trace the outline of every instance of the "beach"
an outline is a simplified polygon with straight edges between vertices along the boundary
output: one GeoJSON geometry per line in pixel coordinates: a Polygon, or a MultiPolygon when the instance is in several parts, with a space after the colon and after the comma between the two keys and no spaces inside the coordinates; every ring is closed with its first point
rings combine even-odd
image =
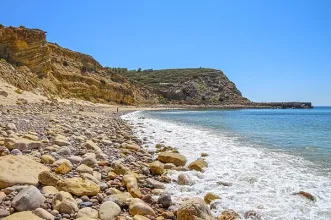
{"type": "MultiPolygon", "coordinates": [[[[219,216],[223,211],[231,209],[236,211],[243,217],[252,211],[262,219],[330,219],[331,214],[328,207],[330,206],[331,184],[330,176],[326,173],[321,174],[314,163],[302,157],[282,151],[270,149],[260,148],[248,142],[243,143],[239,137],[234,137],[227,133],[218,133],[206,126],[198,127],[193,123],[183,123],[179,115],[199,114],[199,111],[192,112],[180,111],[162,111],[158,113],[134,112],[122,117],[130,121],[135,128],[133,133],[144,140],[147,148],[154,149],[155,145],[160,143],[174,147],[188,159],[188,163],[200,158],[202,153],[210,156],[204,157],[208,164],[204,172],[194,171],[175,171],[170,174],[172,183],[166,185],[166,189],[178,203],[195,196],[204,197],[209,191],[218,195],[222,198],[214,201],[210,207],[214,216],[219,216]],[[185,186],[177,184],[177,178],[180,173],[185,173],[191,177],[192,184],[185,186]],[[295,192],[306,191],[314,195],[316,200],[311,201],[302,196],[294,195],[295,192]],[[172,117],[176,119],[165,120],[172,117]]],[[[199,120],[206,118],[199,116],[199,120]]]]}

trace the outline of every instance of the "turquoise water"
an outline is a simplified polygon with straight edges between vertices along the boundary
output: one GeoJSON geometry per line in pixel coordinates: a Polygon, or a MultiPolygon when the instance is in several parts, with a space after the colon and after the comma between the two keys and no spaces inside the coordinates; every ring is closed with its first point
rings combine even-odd
{"type": "Polygon", "coordinates": [[[188,124],[197,128],[201,127],[211,129],[215,132],[219,132],[223,135],[236,137],[240,141],[256,147],[268,148],[277,151],[281,151],[301,156],[315,163],[320,169],[330,171],[331,167],[331,107],[316,107],[313,109],[255,109],[233,110],[216,110],[194,111],[181,110],[159,111],[144,112],[145,116],[183,124],[188,124]]]}

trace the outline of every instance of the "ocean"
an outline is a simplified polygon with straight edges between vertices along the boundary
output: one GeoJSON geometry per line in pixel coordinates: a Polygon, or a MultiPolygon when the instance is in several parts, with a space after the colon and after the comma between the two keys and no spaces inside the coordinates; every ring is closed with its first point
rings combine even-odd
{"type": "MultiPolygon", "coordinates": [[[[215,216],[219,215],[223,210],[232,209],[242,215],[248,211],[254,211],[260,215],[262,219],[331,219],[331,107],[317,107],[313,109],[256,109],[234,110],[189,110],[144,111],[127,114],[123,118],[130,121],[135,127],[134,132],[140,138],[145,140],[146,147],[153,149],[156,143],[161,143],[175,147],[191,162],[199,158],[202,152],[209,154],[206,158],[209,166],[205,172],[187,171],[195,183],[191,186],[181,186],[175,183],[168,184],[166,189],[177,202],[193,196],[203,197],[207,192],[214,192],[222,198],[212,205],[212,211],[215,216]],[[293,194],[299,191],[309,192],[317,198],[315,202],[293,194]],[[224,186],[216,183],[220,181],[229,182],[232,186],[224,186]]],[[[180,171],[171,173],[171,178],[176,179],[180,171]]]]}

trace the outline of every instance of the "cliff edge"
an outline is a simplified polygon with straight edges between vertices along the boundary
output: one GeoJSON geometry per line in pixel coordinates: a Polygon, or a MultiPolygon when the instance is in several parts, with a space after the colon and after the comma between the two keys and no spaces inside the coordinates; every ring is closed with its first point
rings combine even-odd
{"type": "Polygon", "coordinates": [[[102,66],[91,56],[60,47],[59,45],[52,43],[46,41],[46,32],[38,29],[30,29],[23,27],[14,28],[0,25],[0,77],[9,83],[23,90],[32,91],[48,96],[56,96],[64,98],[68,98],[72,97],[84,99],[89,101],[113,103],[132,105],[139,103],[154,103],[157,101],[149,91],[145,89],[143,90],[131,83],[124,77],[114,72],[110,69],[102,66]]]}

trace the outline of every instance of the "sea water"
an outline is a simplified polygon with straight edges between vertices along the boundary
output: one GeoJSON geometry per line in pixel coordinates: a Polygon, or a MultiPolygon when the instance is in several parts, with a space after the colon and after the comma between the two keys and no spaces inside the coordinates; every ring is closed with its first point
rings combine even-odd
{"type": "MultiPolygon", "coordinates": [[[[217,194],[222,198],[212,204],[212,212],[216,217],[225,209],[233,209],[243,216],[246,211],[254,211],[260,215],[262,219],[331,219],[331,107],[317,107],[313,109],[278,109],[232,110],[216,110],[196,111],[178,110],[133,112],[122,117],[136,126],[134,131],[138,137],[146,140],[146,146],[153,149],[156,143],[161,143],[175,147],[191,162],[199,158],[202,151],[210,156],[205,158],[209,165],[205,172],[187,171],[195,184],[189,186],[183,186],[173,183],[167,185],[166,191],[170,193],[175,201],[180,201],[195,196],[203,197],[209,191],[217,194]],[[316,200],[312,201],[300,196],[292,194],[301,191],[308,192],[315,196],[316,200]],[[218,181],[231,182],[231,186],[218,185],[218,181]]],[[[171,173],[171,178],[176,179],[180,172],[171,173]]]]}

